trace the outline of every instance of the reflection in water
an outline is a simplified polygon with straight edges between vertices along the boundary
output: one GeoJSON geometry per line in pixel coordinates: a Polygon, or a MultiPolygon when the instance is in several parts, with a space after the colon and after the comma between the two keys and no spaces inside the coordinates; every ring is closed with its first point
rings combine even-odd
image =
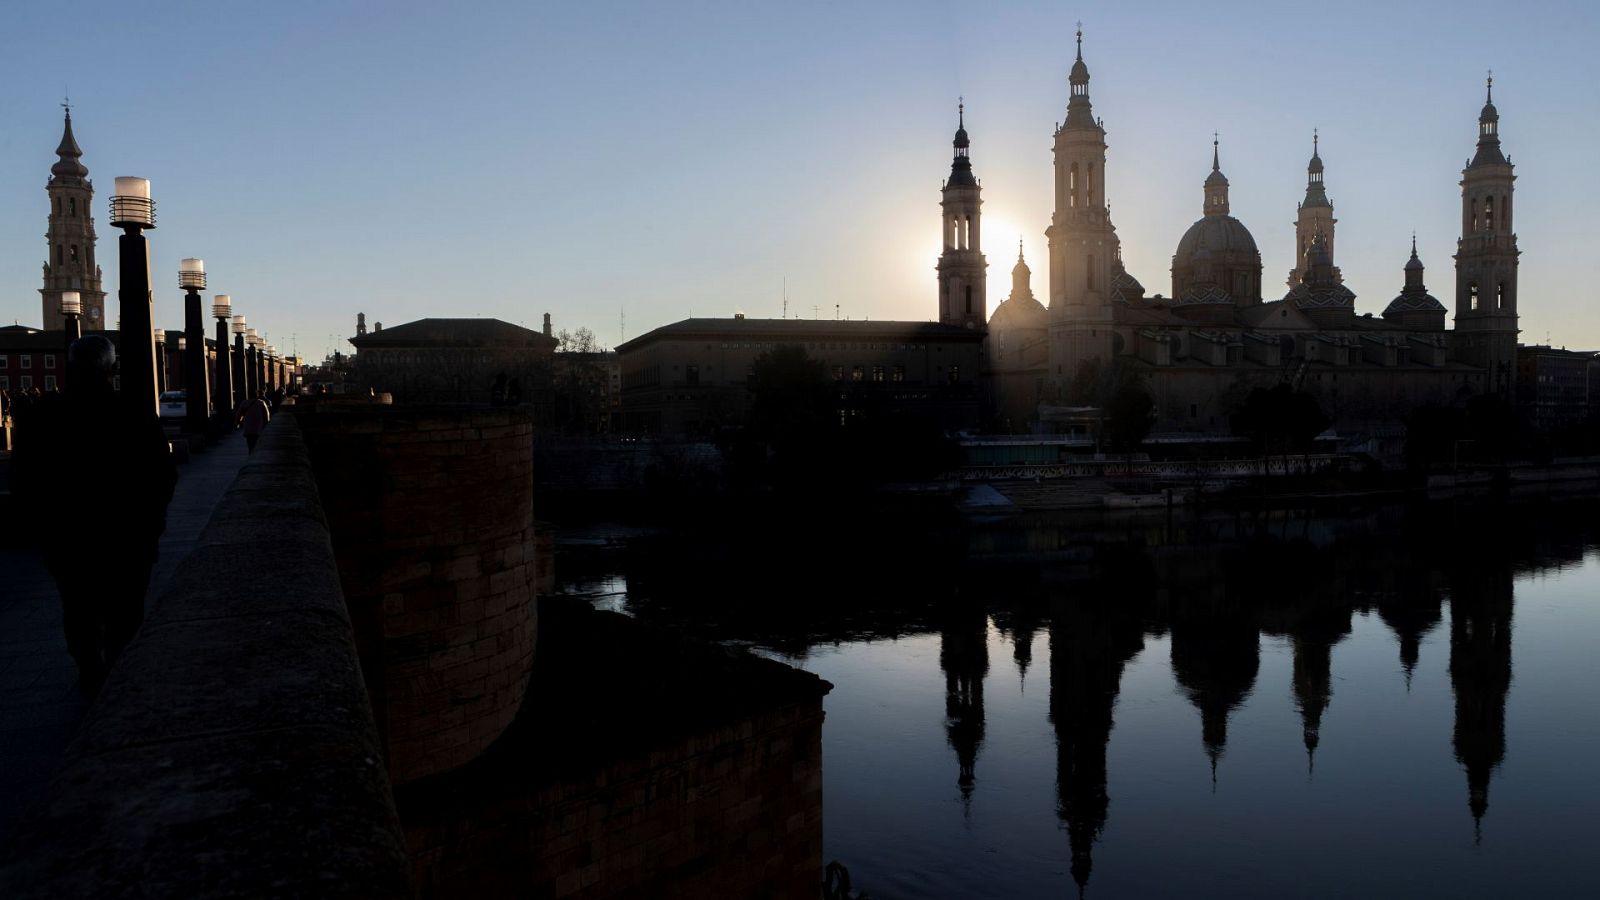
{"type": "Polygon", "coordinates": [[[1511,625],[1513,593],[1511,568],[1494,553],[1468,551],[1451,578],[1450,678],[1455,697],[1454,747],[1457,760],[1466,768],[1470,808],[1479,838],[1483,816],[1487,813],[1490,776],[1505,757],[1505,708],[1511,681],[1511,625]]]}
{"type": "Polygon", "coordinates": [[[1081,893],[1087,885],[1092,869],[1092,848],[1105,825],[1109,807],[1106,754],[1124,665],[1143,648],[1143,636],[1136,606],[1102,594],[1089,593],[1060,599],[1053,605],[1050,626],[1050,690],[1049,717],[1055,731],[1056,755],[1057,813],[1067,830],[1071,856],[1070,872],[1081,893]]]}
{"type": "Polygon", "coordinates": [[[946,730],[949,742],[956,754],[959,766],[958,783],[964,804],[969,807],[975,780],[976,761],[984,736],[983,684],[989,670],[987,643],[987,615],[980,605],[962,604],[946,611],[941,626],[940,666],[945,676],[946,730]]]}
{"type": "MultiPolygon", "coordinates": [[[[1408,698],[1428,640],[1450,607],[1448,685],[1454,696],[1453,757],[1465,771],[1469,810],[1480,835],[1492,779],[1506,760],[1506,709],[1511,686],[1513,586],[1521,574],[1581,560],[1600,534],[1593,504],[1524,508],[1384,508],[1361,515],[1274,513],[1122,520],[1038,519],[967,527],[958,539],[942,532],[943,546],[967,546],[961,577],[945,579],[929,572],[909,582],[904,566],[884,566],[845,585],[825,568],[804,574],[758,555],[743,556],[723,582],[715,569],[683,566],[683,537],[636,540],[625,558],[627,610],[715,639],[780,648],[805,667],[809,649],[827,645],[872,646],[882,638],[936,633],[943,703],[941,767],[954,755],[964,829],[982,828],[981,815],[1019,796],[977,790],[979,760],[1015,758],[1015,698],[1024,696],[1037,633],[1048,636],[1048,697],[1041,711],[1054,734],[1055,817],[1067,834],[1067,870],[1082,893],[1111,813],[1107,762],[1125,674],[1149,638],[1169,641],[1171,684],[1198,713],[1200,745],[1210,762],[1212,802],[1262,802],[1248,790],[1217,790],[1221,763],[1223,785],[1247,788],[1267,776],[1253,767],[1226,765],[1230,719],[1242,706],[1295,713],[1307,780],[1316,776],[1319,744],[1334,794],[1348,790],[1352,773],[1327,766],[1327,753],[1363,739],[1368,723],[1343,717],[1339,732],[1323,732],[1338,678],[1347,703],[1370,714],[1374,703],[1348,686],[1353,671],[1336,672],[1336,648],[1352,646],[1350,660],[1396,659],[1391,649],[1373,657],[1351,639],[1357,616],[1375,613],[1398,643],[1399,678],[1387,683],[1408,698]],[[1011,642],[1019,689],[993,692],[986,716],[984,683],[991,670],[990,620],[1011,642]],[[784,596],[816,598],[816,602],[754,603],[747,598],[768,572],[785,570],[784,596]],[[1289,663],[1263,661],[1262,634],[1283,640],[1289,663]]],[[[617,561],[566,554],[568,586],[596,583],[584,564],[603,570],[617,561]]],[[[1418,680],[1423,696],[1399,715],[1434,715],[1444,683],[1418,680]]],[[[790,541],[781,550],[788,559],[814,555],[790,541]]],[[[1173,722],[1173,733],[1194,735],[1190,718],[1173,722]]],[[[842,702],[852,686],[841,682],[828,703],[842,702]]],[[[870,866],[856,874],[870,885],[870,866]]]]}

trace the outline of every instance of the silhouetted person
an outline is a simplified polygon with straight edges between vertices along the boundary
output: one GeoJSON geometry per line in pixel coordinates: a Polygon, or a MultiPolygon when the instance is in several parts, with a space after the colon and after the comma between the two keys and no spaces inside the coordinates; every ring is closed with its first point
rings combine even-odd
{"type": "Polygon", "coordinates": [[[258,392],[254,392],[249,400],[245,402],[235,414],[235,424],[241,426],[248,449],[252,454],[261,433],[271,419],[271,410],[258,392]]]}
{"type": "Polygon", "coordinates": [[[70,389],[66,394],[41,399],[21,417],[12,478],[18,501],[39,525],[45,562],[57,583],[63,606],[63,622],[67,645],[79,668],[83,690],[90,696],[97,691],[109,668],[143,622],[144,599],[177,474],[161,424],[153,409],[136,414],[111,389],[117,361],[111,342],[101,335],[89,335],[73,343],[66,354],[70,389]]]}

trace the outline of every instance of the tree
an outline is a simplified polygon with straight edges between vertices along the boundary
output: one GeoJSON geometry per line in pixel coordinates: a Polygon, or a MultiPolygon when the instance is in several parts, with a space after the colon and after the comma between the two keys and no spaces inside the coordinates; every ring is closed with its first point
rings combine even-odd
{"type": "Polygon", "coordinates": [[[1106,413],[1109,419],[1107,430],[1108,440],[1112,450],[1119,453],[1130,453],[1139,449],[1154,423],[1154,401],[1140,378],[1134,378],[1125,382],[1118,387],[1106,407],[1106,413]]]}
{"type": "Polygon", "coordinates": [[[581,327],[575,331],[561,330],[555,336],[558,343],[557,352],[593,353],[599,350],[598,343],[592,330],[586,327],[581,327]]]}

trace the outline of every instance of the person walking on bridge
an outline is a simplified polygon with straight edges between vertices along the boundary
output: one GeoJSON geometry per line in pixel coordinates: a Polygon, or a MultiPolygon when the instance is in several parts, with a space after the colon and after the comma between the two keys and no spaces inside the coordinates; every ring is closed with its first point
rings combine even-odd
{"type": "Polygon", "coordinates": [[[242,405],[235,415],[236,425],[241,425],[248,449],[252,454],[261,433],[271,419],[271,410],[258,392],[254,392],[249,400],[242,405]]]}
{"type": "Polygon", "coordinates": [[[99,334],[75,340],[67,352],[68,391],[47,396],[19,414],[13,464],[13,491],[26,521],[37,522],[46,566],[56,580],[62,603],[66,643],[80,670],[80,685],[87,697],[96,694],[112,664],[143,623],[145,596],[177,476],[169,446],[154,408],[141,412],[121,400],[112,389],[117,357],[110,341],[99,334]]]}

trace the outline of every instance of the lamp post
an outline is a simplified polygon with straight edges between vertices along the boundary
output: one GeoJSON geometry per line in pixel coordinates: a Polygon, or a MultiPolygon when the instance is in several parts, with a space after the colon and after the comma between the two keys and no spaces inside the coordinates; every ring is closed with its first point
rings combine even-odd
{"type": "Polygon", "coordinates": [[[281,363],[275,345],[269,345],[267,349],[267,355],[269,370],[268,385],[275,392],[281,385],[281,363]]]}
{"type": "MultiPolygon", "coordinates": [[[[80,317],[82,310],[80,293],[75,291],[63,291],[60,296],[60,311],[64,318],[64,348],[63,361],[67,361],[72,344],[82,336],[80,317]]],[[[61,388],[66,389],[66,373],[70,369],[64,365],[62,369],[61,388]]]]}
{"type": "Polygon", "coordinates": [[[186,401],[185,431],[192,433],[206,432],[210,416],[209,380],[207,376],[204,315],[200,293],[206,286],[204,260],[197,258],[185,258],[179,262],[179,287],[185,291],[185,337],[187,346],[184,352],[183,361],[186,401]]]}
{"type": "Polygon", "coordinates": [[[260,378],[258,337],[255,329],[251,328],[246,331],[246,363],[248,391],[248,395],[253,398],[259,395],[262,389],[260,378]]]}
{"type": "Polygon", "coordinates": [[[120,384],[123,399],[140,418],[158,413],[158,402],[152,317],[153,307],[149,261],[149,247],[143,231],[155,228],[154,207],[147,178],[117,177],[110,202],[110,224],[124,231],[119,238],[120,384]]]}
{"type": "Polygon", "coordinates": [[[249,397],[246,368],[245,336],[247,331],[246,318],[243,314],[236,314],[232,317],[231,330],[234,337],[233,358],[233,377],[236,400],[235,409],[239,408],[249,397]]]}
{"type": "Polygon", "coordinates": [[[216,330],[215,401],[217,406],[216,417],[219,432],[225,431],[227,418],[238,405],[233,394],[233,382],[230,358],[229,335],[229,321],[231,313],[231,297],[225,293],[214,296],[211,312],[217,320],[216,330]]]}
{"type": "Polygon", "coordinates": [[[157,370],[157,387],[158,395],[166,392],[167,373],[165,329],[154,329],[153,336],[157,370]]]}

